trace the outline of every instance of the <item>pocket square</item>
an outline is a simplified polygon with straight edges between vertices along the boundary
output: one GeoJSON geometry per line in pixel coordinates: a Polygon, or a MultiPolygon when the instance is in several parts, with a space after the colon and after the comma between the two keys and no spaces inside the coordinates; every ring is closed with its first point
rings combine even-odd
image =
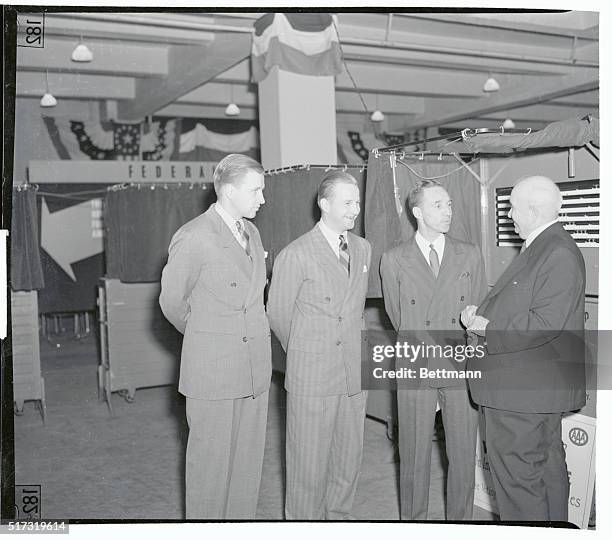
{"type": "Polygon", "coordinates": [[[367,265],[364,265],[363,268],[362,273],[364,273],[368,272],[368,268],[367,265]]]}
{"type": "Polygon", "coordinates": [[[268,252],[266,251],[264,251],[264,259],[267,259],[268,257],[268,252]]]}

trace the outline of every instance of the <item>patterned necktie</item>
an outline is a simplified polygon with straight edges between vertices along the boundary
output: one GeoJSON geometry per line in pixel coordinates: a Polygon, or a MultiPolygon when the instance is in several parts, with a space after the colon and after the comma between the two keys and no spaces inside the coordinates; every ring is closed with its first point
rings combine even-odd
{"type": "Polygon", "coordinates": [[[350,274],[350,259],[348,251],[348,244],[344,236],[340,234],[339,239],[339,260],[345,269],[347,273],[347,275],[350,274]]]}
{"type": "Polygon", "coordinates": [[[245,251],[248,256],[250,257],[249,241],[249,237],[240,220],[236,220],[236,228],[238,232],[239,236],[239,241],[241,245],[245,251]]]}
{"type": "Polygon", "coordinates": [[[440,266],[439,258],[437,253],[435,249],[434,248],[433,244],[429,244],[430,249],[429,258],[430,266],[436,278],[438,277],[440,266]]]}

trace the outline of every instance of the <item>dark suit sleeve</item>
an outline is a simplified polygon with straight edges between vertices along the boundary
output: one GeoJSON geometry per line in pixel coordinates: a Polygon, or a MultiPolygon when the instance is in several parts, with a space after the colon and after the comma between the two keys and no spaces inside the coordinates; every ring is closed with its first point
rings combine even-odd
{"type": "Polygon", "coordinates": [[[576,256],[568,249],[561,247],[552,252],[539,269],[532,292],[532,298],[529,309],[518,313],[509,313],[507,317],[500,317],[490,321],[486,329],[487,351],[491,354],[517,352],[538,347],[556,338],[565,326],[572,312],[577,296],[584,295],[584,277],[583,270],[576,256]]]}
{"type": "Polygon", "coordinates": [[[397,271],[397,264],[388,252],[382,255],[380,266],[380,272],[382,280],[382,287],[385,309],[395,330],[398,331],[400,322],[400,302],[399,279],[397,271]]]}
{"type": "Polygon", "coordinates": [[[483,256],[481,250],[476,246],[474,247],[473,262],[473,267],[472,297],[470,300],[470,304],[478,306],[486,296],[488,290],[488,286],[483,256]]]}
{"type": "Polygon", "coordinates": [[[268,298],[267,310],[270,326],[279,340],[284,350],[287,350],[292,319],[296,300],[303,280],[301,266],[297,256],[292,250],[284,249],[278,256],[274,263],[268,298]]]}
{"type": "Polygon", "coordinates": [[[189,313],[189,307],[188,300],[197,280],[204,255],[203,250],[194,242],[193,235],[179,228],[172,239],[169,248],[168,261],[162,272],[161,283],[161,293],[159,299],[160,306],[165,316],[180,332],[184,333],[189,313]]]}

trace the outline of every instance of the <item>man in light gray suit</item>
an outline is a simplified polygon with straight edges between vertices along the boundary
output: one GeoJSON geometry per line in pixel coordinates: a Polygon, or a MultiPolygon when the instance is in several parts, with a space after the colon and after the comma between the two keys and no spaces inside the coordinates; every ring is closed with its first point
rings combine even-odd
{"type": "MultiPolygon", "coordinates": [[[[409,208],[417,222],[417,232],[411,240],[385,253],[380,261],[385,308],[401,340],[403,332],[428,344],[463,337],[464,333],[460,325],[461,310],[477,298],[476,303],[485,296],[486,286],[483,258],[477,246],[456,240],[447,235],[452,220],[452,202],[446,190],[436,181],[422,180],[409,194],[409,208]]],[[[408,520],[427,519],[429,495],[431,455],[436,409],[440,406],[443,418],[447,457],[449,462],[447,484],[447,520],[472,520],[476,440],[478,416],[477,410],[470,400],[465,378],[441,378],[416,379],[412,388],[398,388],[398,405],[401,518],[408,520]]],[[[464,371],[465,362],[439,357],[428,357],[417,365],[433,370],[464,371]]]]}
{"type": "Polygon", "coordinates": [[[266,282],[265,256],[257,228],[245,218],[253,218],[263,202],[264,170],[259,163],[244,155],[230,154],[217,165],[213,178],[218,201],[204,213],[181,227],[172,238],[167,265],[162,272],[160,305],[166,317],[184,335],[181,359],[179,390],[185,396],[189,434],[186,456],[186,518],[191,519],[251,519],[255,518],[263,460],[271,369],[270,331],[263,303],[263,293],[266,282]]]}
{"type": "Polygon", "coordinates": [[[361,464],[366,400],[368,394],[361,389],[361,332],[365,327],[363,316],[371,252],[370,243],[350,232],[360,211],[360,195],[357,183],[351,175],[341,171],[328,171],[323,178],[318,191],[318,203],[321,210],[321,220],[314,228],[291,243],[279,253],[274,265],[268,303],[270,324],[287,354],[285,381],[287,396],[286,464],[287,468],[285,514],[287,519],[319,520],[324,519],[350,519],[361,464]]]}

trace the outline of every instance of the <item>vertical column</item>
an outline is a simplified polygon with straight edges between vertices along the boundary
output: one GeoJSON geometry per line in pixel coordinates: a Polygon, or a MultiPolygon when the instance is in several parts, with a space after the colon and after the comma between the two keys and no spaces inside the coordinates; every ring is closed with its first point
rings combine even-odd
{"type": "Polygon", "coordinates": [[[264,80],[259,83],[259,115],[262,164],[267,169],[310,163],[315,164],[337,164],[335,89],[333,76],[320,76],[304,75],[281,70],[276,65],[264,80]]]}

